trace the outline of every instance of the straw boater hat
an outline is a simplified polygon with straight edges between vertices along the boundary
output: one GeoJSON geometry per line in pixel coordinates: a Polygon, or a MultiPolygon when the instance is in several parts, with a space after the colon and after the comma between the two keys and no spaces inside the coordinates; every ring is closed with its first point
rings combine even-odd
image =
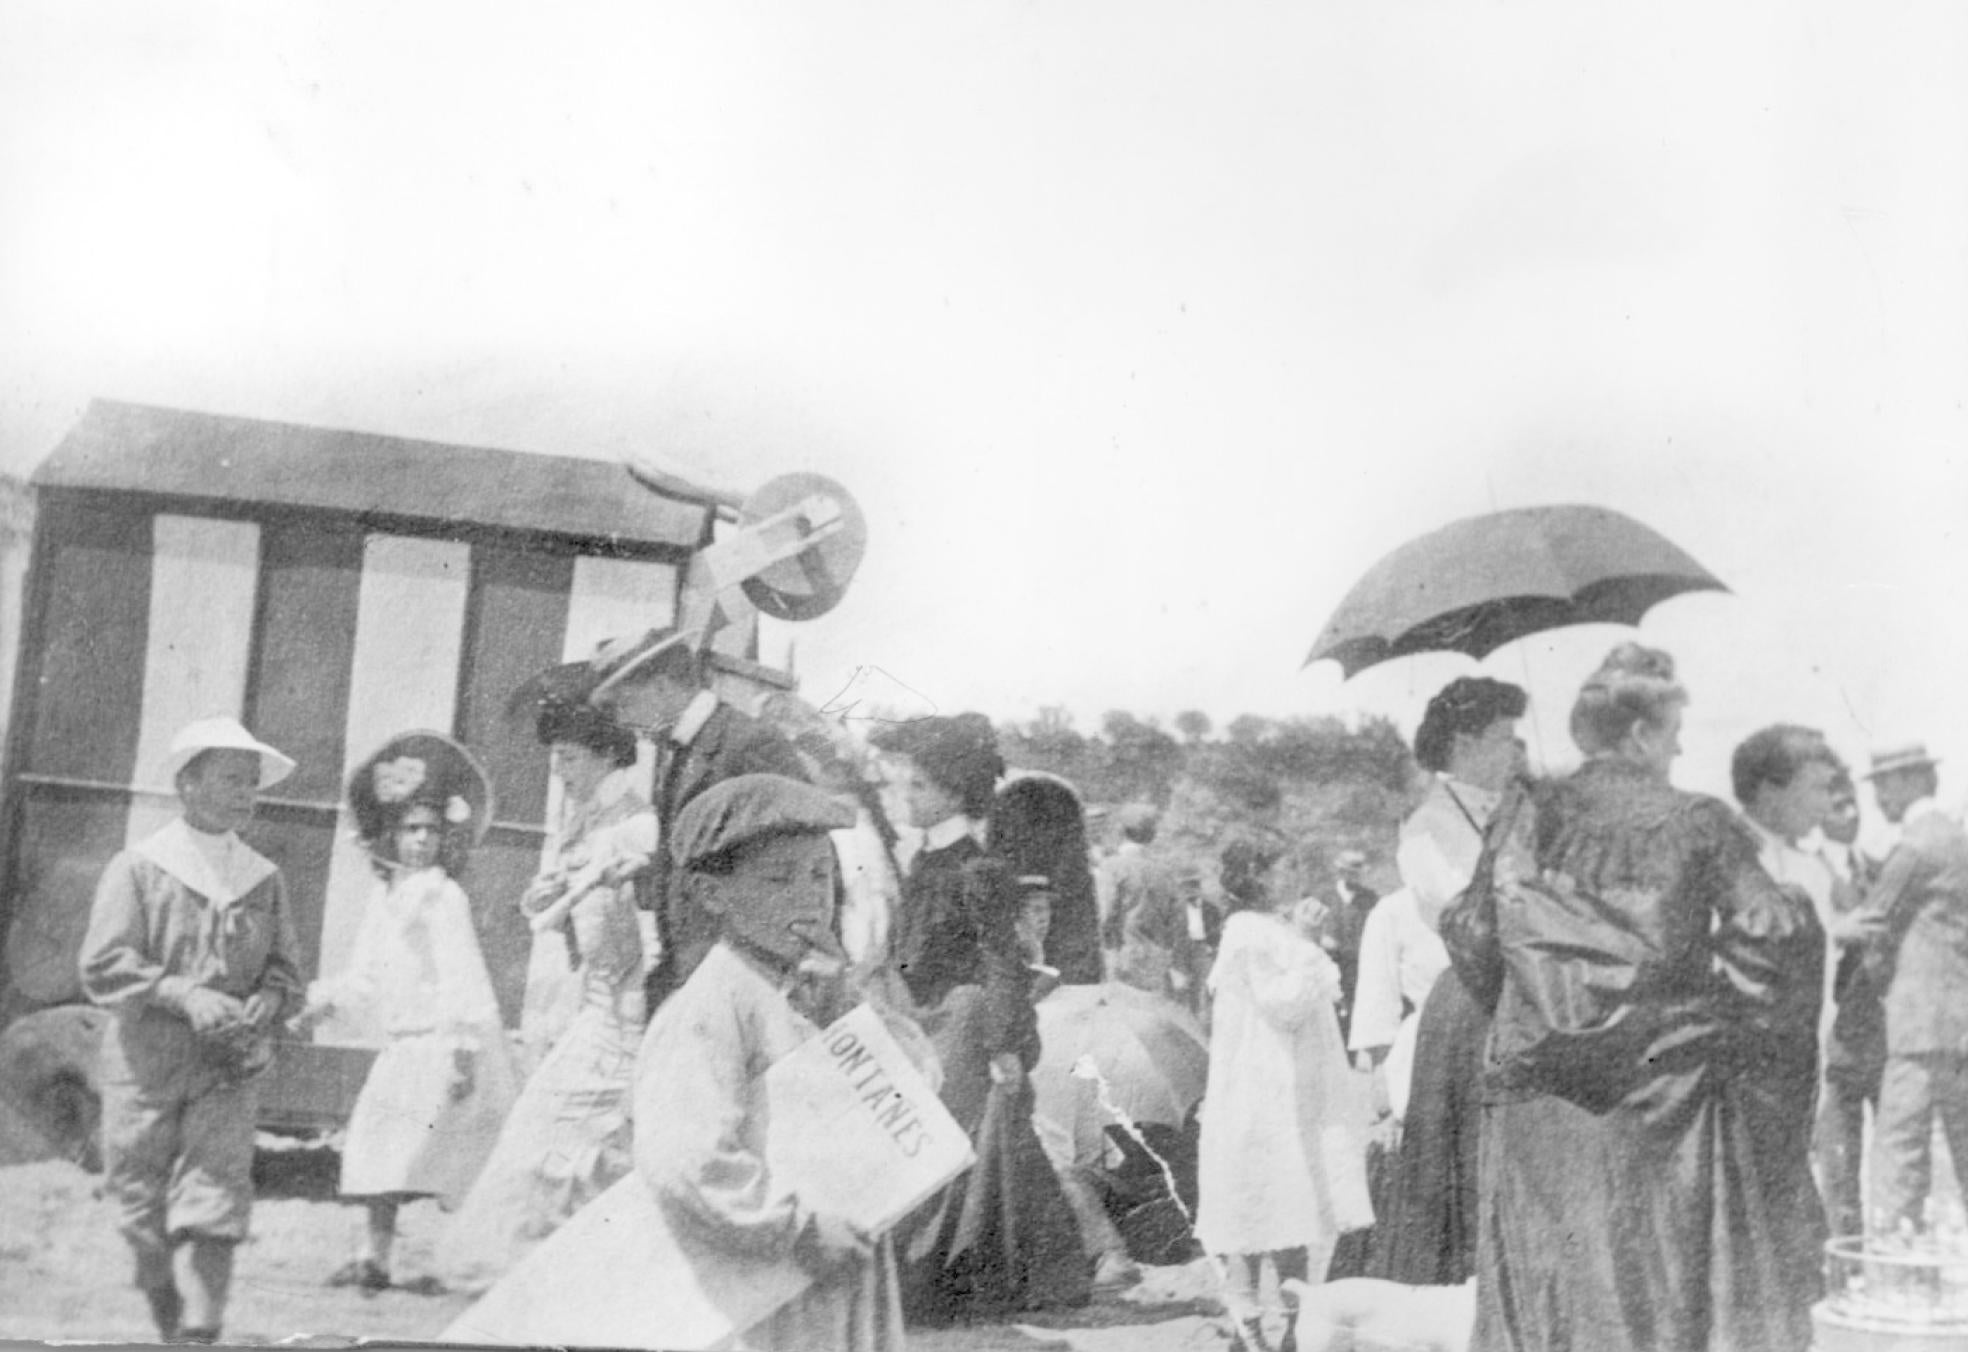
{"type": "Polygon", "coordinates": [[[1929,754],[1924,744],[1916,742],[1874,750],[1871,757],[1871,767],[1864,778],[1871,779],[1898,771],[1938,765],[1939,760],[1929,754]]]}
{"type": "Polygon", "coordinates": [[[235,718],[228,716],[214,716],[194,721],[179,731],[172,740],[165,764],[166,779],[175,784],[178,775],[196,756],[210,750],[230,750],[249,751],[259,756],[260,770],[258,788],[263,790],[287,778],[297,766],[294,760],[271,746],[258,740],[235,718]]]}
{"type": "Polygon", "coordinates": [[[595,703],[664,655],[682,647],[700,655],[707,641],[704,630],[658,627],[639,635],[603,641],[588,658],[554,664],[536,673],[517,688],[507,703],[507,716],[528,728],[543,708],[595,703]]]}

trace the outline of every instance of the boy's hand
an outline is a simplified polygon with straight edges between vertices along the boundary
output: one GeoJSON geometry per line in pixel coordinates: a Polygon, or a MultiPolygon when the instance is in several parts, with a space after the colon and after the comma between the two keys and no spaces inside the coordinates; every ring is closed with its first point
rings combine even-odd
{"type": "Polygon", "coordinates": [[[244,1000],[242,1014],[245,1022],[255,1029],[263,1028],[270,1023],[284,1002],[277,994],[264,990],[256,990],[244,1000]]]}
{"type": "Polygon", "coordinates": [[[873,1249],[874,1240],[852,1223],[841,1217],[811,1212],[795,1240],[795,1259],[817,1278],[826,1279],[865,1261],[873,1249]]]}
{"type": "Polygon", "coordinates": [[[218,1031],[242,1020],[244,1010],[240,1002],[225,994],[207,987],[193,987],[182,996],[181,1004],[182,1012],[195,1032],[204,1033],[218,1031]]]}
{"type": "Polygon", "coordinates": [[[1015,1086],[1022,1084],[1026,1078],[1026,1072],[1021,1059],[1016,1052],[1005,1051],[994,1054],[990,1059],[988,1068],[991,1081],[997,1084],[1015,1086]]]}

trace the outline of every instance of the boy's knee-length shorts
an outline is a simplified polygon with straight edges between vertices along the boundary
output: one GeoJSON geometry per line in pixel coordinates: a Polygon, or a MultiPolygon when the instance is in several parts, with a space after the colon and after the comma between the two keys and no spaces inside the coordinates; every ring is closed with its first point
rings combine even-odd
{"type": "Polygon", "coordinates": [[[114,1027],[107,1041],[102,1089],[105,1192],[116,1203],[119,1229],[134,1250],[139,1285],[157,1285],[168,1275],[171,1248],[189,1237],[236,1241],[246,1237],[253,1194],[251,1175],[259,1093],[253,1079],[239,1080],[213,1064],[186,1025],[181,1036],[157,1037],[154,1025],[141,1040],[141,1056],[123,1054],[114,1027]]]}

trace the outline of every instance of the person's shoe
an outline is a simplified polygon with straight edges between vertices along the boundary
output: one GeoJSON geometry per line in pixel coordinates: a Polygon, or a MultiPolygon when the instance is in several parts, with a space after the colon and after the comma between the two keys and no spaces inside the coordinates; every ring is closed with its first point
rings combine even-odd
{"type": "Polygon", "coordinates": [[[1101,1255],[1097,1261],[1092,1280],[1092,1290],[1097,1293],[1113,1293],[1128,1289],[1137,1284],[1141,1278],[1140,1267],[1124,1252],[1108,1252],[1101,1255]]]}
{"type": "Polygon", "coordinates": [[[1264,1333],[1261,1318],[1246,1318],[1232,1327],[1232,1347],[1235,1352],[1274,1352],[1264,1333]]]}
{"type": "Polygon", "coordinates": [[[183,1298],[174,1284],[143,1289],[161,1342],[172,1344],[178,1337],[183,1309],[183,1298]]]}
{"type": "Polygon", "coordinates": [[[328,1279],[328,1286],[340,1288],[355,1287],[367,1293],[375,1293],[389,1289],[391,1282],[388,1272],[374,1259],[355,1259],[337,1269],[328,1279]]]}
{"type": "Polygon", "coordinates": [[[215,1327],[211,1328],[182,1328],[168,1341],[177,1345],[213,1345],[219,1341],[219,1330],[215,1327]]]}

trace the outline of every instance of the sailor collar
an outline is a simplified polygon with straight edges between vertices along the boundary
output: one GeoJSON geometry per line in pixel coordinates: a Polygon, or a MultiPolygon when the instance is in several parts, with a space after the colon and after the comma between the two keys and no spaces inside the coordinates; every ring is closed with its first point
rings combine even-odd
{"type": "Polygon", "coordinates": [[[230,832],[215,834],[195,830],[181,816],[139,843],[134,849],[185,886],[223,908],[250,892],[277,870],[276,866],[230,832]]]}

